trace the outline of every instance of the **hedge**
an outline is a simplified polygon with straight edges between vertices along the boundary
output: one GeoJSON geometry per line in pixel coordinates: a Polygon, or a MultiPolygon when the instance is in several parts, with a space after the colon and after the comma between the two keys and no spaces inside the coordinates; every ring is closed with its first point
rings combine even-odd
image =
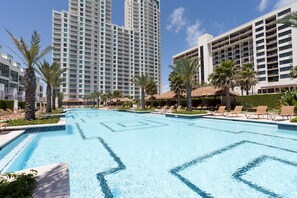
{"type": "Polygon", "coordinates": [[[268,106],[269,109],[277,109],[281,106],[280,105],[281,94],[260,94],[262,95],[257,95],[241,96],[237,96],[235,99],[237,105],[241,105],[245,107],[253,107],[262,106],[260,105],[268,106]]]}
{"type": "Polygon", "coordinates": [[[18,105],[20,109],[25,109],[25,106],[26,102],[22,102],[20,101],[19,100],[18,105]]]}
{"type": "Polygon", "coordinates": [[[13,110],[14,108],[14,101],[12,100],[0,100],[0,109],[5,109],[3,110],[9,109],[13,110]]]}

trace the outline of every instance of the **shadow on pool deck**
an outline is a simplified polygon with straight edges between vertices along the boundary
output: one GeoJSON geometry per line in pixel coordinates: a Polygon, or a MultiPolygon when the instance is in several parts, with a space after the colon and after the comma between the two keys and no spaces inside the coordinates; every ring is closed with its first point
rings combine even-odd
{"type": "MultiPolygon", "coordinates": [[[[70,196],[69,174],[68,166],[64,163],[59,163],[61,164],[57,164],[40,167],[35,168],[31,168],[38,171],[37,180],[37,184],[35,189],[33,193],[33,197],[36,198],[69,198],[70,196]]],[[[28,172],[32,169],[26,169],[28,170],[20,171],[21,172],[28,172]]]]}

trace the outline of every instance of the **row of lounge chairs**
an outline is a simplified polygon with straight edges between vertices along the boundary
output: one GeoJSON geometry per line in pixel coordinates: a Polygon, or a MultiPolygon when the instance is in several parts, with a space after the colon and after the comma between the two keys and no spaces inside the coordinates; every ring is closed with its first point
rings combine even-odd
{"type": "MultiPolygon", "coordinates": [[[[267,118],[268,120],[270,116],[270,119],[274,120],[278,117],[282,117],[284,119],[291,119],[294,114],[294,106],[283,106],[278,114],[272,114],[268,112],[268,107],[266,106],[258,106],[255,113],[251,113],[251,114],[244,113],[245,117],[248,119],[252,117],[253,116],[257,116],[259,120],[261,117],[262,116],[267,116],[267,118]]],[[[230,112],[227,112],[226,110],[226,106],[220,106],[220,108],[216,111],[214,113],[215,116],[219,115],[226,116],[232,116],[236,115],[237,116],[242,113],[243,107],[244,106],[236,106],[234,110],[230,112]]]]}
{"type": "Polygon", "coordinates": [[[14,114],[14,112],[13,111],[9,109],[5,110],[4,109],[0,109],[0,116],[2,116],[14,114]]]}

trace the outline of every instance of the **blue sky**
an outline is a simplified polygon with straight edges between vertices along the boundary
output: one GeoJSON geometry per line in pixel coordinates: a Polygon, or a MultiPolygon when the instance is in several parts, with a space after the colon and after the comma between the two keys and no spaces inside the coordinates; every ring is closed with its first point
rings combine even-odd
{"type": "MultiPolygon", "coordinates": [[[[173,55],[187,49],[193,45],[199,35],[207,32],[215,36],[226,31],[264,14],[274,9],[283,6],[295,0],[202,0],[161,0],[162,28],[162,81],[163,91],[168,90],[168,75],[171,71],[168,67],[171,63],[171,59],[173,55]]],[[[11,41],[6,32],[5,28],[11,31],[17,36],[22,36],[28,41],[33,31],[36,30],[42,35],[42,46],[46,46],[51,44],[51,13],[53,9],[58,10],[68,10],[68,0],[10,0],[1,2],[0,13],[0,41],[11,47],[13,46],[11,41]]],[[[123,26],[124,16],[124,0],[113,0],[113,23],[123,26]]],[[[3,49],[7,52],[13,55],[8,49],[3,49]]],[[[45,58],[50,61],[50,54],[45,58]]]]}

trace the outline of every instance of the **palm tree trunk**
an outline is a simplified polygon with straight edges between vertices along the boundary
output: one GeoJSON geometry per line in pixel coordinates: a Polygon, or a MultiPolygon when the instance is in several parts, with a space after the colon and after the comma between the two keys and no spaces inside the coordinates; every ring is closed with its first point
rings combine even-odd
{"type": "Polygon", "coordinates": [[[33,67],[28,67],[30,68],[27,68],[24,76],[24,80],[25,96],[26,105],[25,106],[25,119],[28,120],[34,120],[35,118],[35,111],[36,93],[36,86],[37,88],[36,82],[36,78],[35,74],[34,69],[33,67]]]}
{"type": "Polygon", "coordinates": [[[52,107],[51,105],[52,99],[51,101],[52,97],[52,92],[51,85],[48,83],[47,82],[46,93],[47,103],[46,108],[46,112],[48,113],[52,111],[52,107]]]}
{"type": "Polygon", "coordinates": [[[246,82],[246,95],[249,95],[249,89],[248,82],[246,82]]]}
{"type": "Polygon", "coordinates": [[[144,109],[145,107],[145,92],[144,88],[141,88],[141,108],[144,109]]]}
{"type": "Polygon", "coordinates": [[[154,95],[151,95],[151,108],[153,108],[153,99],[154,95]]]}
{"type": "Polygon", "coordinates": [[[179,89],[177,92],[177,106],[180,106],[181,102],[181,94],[179,89]]]}
{"type": "Polygon", "coordinates": [[[187,102],[187,111],[192,111],[192,107],[191,94],[192,89],[191,86],[190,82],[187,82],[186,84],[186,88],[187,102]]]}
{"type": "Polygon", "coordinates": [[[97,98],[97,105],[99,108],[99,102],[100,104],[99,98],[97,98]]]}
{"type": "Polygon", "coordinates": [[[231,109],[231,100],[229,88],[225,88],[226,102],[226,106],[228,111],[232,110],[231,109]]]}
{"type": "Polygon", "coordinates": [[[53,88],[52,102],[52,109],[55,110],[56,110],[56,90],[57,89],[53,88]]]}

